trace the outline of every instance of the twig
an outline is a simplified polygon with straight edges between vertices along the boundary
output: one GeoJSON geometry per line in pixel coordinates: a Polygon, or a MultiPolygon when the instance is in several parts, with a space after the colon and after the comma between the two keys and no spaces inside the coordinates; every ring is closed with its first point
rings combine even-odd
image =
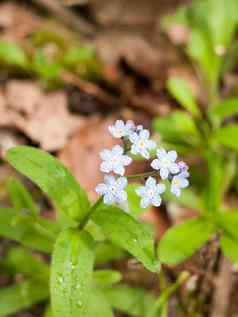
{"type": "Polygon", "coordinates": [[[67,8],[63,7],[57,0],[33,0],[33,2],[40,6],[44,7],[60,18],[69,26],[86,35],[92,35],[95,30],[95,28],[87,21],[81,16],[77,16],[71,11],[67,8]]]}
{"type": "Polygon", "coordinates": [[[233,280],[233,276],[232,272],[231,265],[228,261],[223,255],[220,261],[220,262],[218,275],[216,280],[212,306],[211,317],[224,317],[228,316],[228,312],[230,300],[231,290],[232,292],[233,280]]]}

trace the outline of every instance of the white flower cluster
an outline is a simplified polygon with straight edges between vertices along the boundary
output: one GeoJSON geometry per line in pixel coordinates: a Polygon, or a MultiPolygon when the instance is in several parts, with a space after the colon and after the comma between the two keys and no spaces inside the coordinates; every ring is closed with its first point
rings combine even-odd
{"type": "MultiPolygon", "coordinates": [[[[136,126],[133,121],[127,121],[126,123],[121,120],[117,120],[114,125],[109,126],[109,132],[116,138],[122,139],[124,146],[119,145],[115,145],[111,150],[105,149],[100,152],[100,156],[102,160],[100,170],[105,173],[113,173],[120,176],[115,177],[111,175],[104,176],[104,183],[97,184],[96,191],[98,194],[103,195],[103,200],[105,204],[124,204],[127,200],[127,193],[125,190],[128,183],[127,178],[124,176],[125,172],[125,167],[131,164],[133,160],[128,154],[140,155],[147,160],[150,158],[150,151],[156,148],[156,143],[150,139],[150,133],[148,130],[144,129],[142,125],[136,126]]],[[[157,183],[156,179],[149,174],[158,175],[163,180],[170,179],[171,183],[170,191],[176,196],[180,196],[181,190],[189,185],[187,178],[189,177],[188,166],[183,161],[176,163],[177,155],[176,151],[167,151],[163,149],[157,149],[156,155],[158,157],[152,161],[151,166],[153,170],[152,172],[148,172],[148,177],[144,186],[139,187],[136,192],[141,198],[140,204],[142,208],[146,208],[150,205],[159,206],[161,203],[161,194],[166,190],[166,186],[162,183],[157,183]]]]}

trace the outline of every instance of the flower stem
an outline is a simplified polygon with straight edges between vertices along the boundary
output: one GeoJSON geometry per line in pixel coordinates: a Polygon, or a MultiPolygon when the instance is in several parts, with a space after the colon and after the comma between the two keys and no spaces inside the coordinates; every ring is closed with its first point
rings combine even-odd
{"type": "Polygon", "coordinates": [[[85,218],[79,226],[79,229],[83,229],[86,225],[91,217],[93,213],[103,201],[103,196],[100,196],[98,200],[95,203],[90,209],[88,213],[85,218]]]}
{"type": "Polygon", "coordinates": [[[152,171],[148,172],[142,173],[126,176],[127,178],[128,179],[135,179],[146,178],[150,176],[158,176],[159,174],[159,172],[157,171],[152,171]]]}

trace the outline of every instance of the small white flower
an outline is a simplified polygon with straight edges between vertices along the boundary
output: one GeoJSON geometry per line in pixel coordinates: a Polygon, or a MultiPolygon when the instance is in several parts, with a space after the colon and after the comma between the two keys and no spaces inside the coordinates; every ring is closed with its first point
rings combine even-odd
{"type": "Polygon", "coordinates": [[[150,135],[150,133],[148,130],[144,129],[142,129],[138,134],[136,133],[135,132],[130,135],[129,138],[132,144],[131,151],[132,154],[141,154],[144,158],[149,159],[150,153],[149,155],[149,150],[150,150],[156,147],[156,145],[155,141],[149,139],[150,135]]]}
{"type": "Polygon", "coordinates": [[[189,167],[188,166],[184,161],[180,161],[179,163],[178,161],[178,165],[180,169],[180,171],[187,171],[189,167]]]}
{"type": "Polygon", "coordinates": [[[171,187],[171,191],[175,196],[179,197],[181,194],[181,189],[188,187],[189,183],[189,180],[188,182],[187,177],[189,177],[189,173],[186,171],[182,171],[182,172],[177,175],[176,175],[172,178],[171,187]]]}
{"type": "Polygon", "coordinates": [[[104,179],[104,183],[101,183],[97,185],[95,189],[97,193],[104,196],[103,198],[103,202],[108,205],[115,204],[113,203],[119,204],[126,201],[127,199],[127,194],[125,190],[124,189],[127,185],[127,179],[124,177],[120,177],[116,179],[114,176],[105,176],[104,179]]]}
{"type": "Polygon", "coordinates": [[[125,122],[121,120],[117,120],[114,125],[108,127],[109,132],[111,133],[113,137],[117,138],[121,138],[127,136],[128,136],[134,131],[135,127],[135,125],[133,121],[129,120],[125,123],[125,122]]]}
{"type": "Polygon", "coordinates": [[[167,179],[169,175],[169,173],[174,174],[178,173],[180,170],[179,165],[176,163],[175,162],[177,158],[177,154],[176,151],[172,151],[166,152],[166,150],[164,149],[158,149],[157,152],[157,159],[154,159],[151,164],[152,168],[153,168],[160,171],[160,175],[162,179],[167,179]]]}
{"type": "Polygon", "coordinates": [[[104,150],[100,152],[100,157],[101,157],[103,161],[100,166],[100,170],[103,172],[108,173],[113,172],[122,176],[125,172],[125,170],[124,166],[128,166],[132,161],[132,158],[126,155],[123,155],[124,150],[123,149],[120,145],[116,145],[111,149],[113,150],[104,149],[104,150]]]}
{"type": "Polygon", "coordinates": [[[164,192],[165,190],[165,185],[163,184],[157,184],[155,178],[151,177],[149,177],[146,181],[144,186],[139,187],[136,191],[137,194],[142,197],[140,204],[140,205],[142,208],[146,208],[150,205],[153,205],[157,207],[160,206],[161,202],[161,199],[160,194],[164,192]]]}

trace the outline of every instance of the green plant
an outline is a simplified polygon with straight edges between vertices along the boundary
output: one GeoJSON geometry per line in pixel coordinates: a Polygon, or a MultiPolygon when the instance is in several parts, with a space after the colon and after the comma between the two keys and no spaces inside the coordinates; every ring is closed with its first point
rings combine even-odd
{"type": "MultiPolygon", "coordinates": [[[[189,7],[183,7],[173,16],[165,17],[164,26],[167,31],[173,25],[179,25],[185,28],[190,32],[189,37],[185,50],[196,71],[199,75],[201,85],[204,89],[204,96],[207,96],[206,107],[203,112],[199,106],[199,102],[194,96],[185,79],[176,77],[169,78],[167,85],[168,91],[185,111],[179,110],[174,112],[166,117],[155,119],[153,124],[155,131],[160,133],[162,142],[166,146],[171,146],[183,155],[195,155],[203,160],[203,171],[200,166],[191,167],[191,174],[193,189],[186,189],[177,202],[198,211],[199,216],[195,219],[187,221],[168,230],[163,237],[159,246],[159,259],[165,263],[176,264],[185,260],[204,244],[212,235],[217,234],[220,238],[220,246],[225,255],[233,262],[238,262],[238,235],[235,229],[238,217],[238,210],[231,210],[229,202],[225,201],[230,191],[234,186],[235,176],[237,175],[238,125],[227,119],[238,113],[238,98],[235,92],[230,98],[223,99],[221,84],[224,73],[231,69],[234,64],[234,49],[236,45],[235,32],[238,27],[238,1],[210,0],[206,1],[196,1],[189,7]]],[[[168,201],[174,197],[167,196],[168,201]]]]}
{"type": "MultiPolygon", "coordinates": [[[[21,182],[13,178],[8,181],[8,189],[12,204],[12,208],[0,208],[0,235],[19,242],[23,247],[12,247],[0,264],[0,269],[11,275],[20,274],[25,278],[20,283],[0,289],[0,316],[5,316],[42,301],[47,301],[50,295],[51,301],[51,306],[47,306],[45,316],[113,316],[113,308],[121,310],[133,316],[155,316],[159,313],[163,316],[167,315],[167,305],[170,295],[187,279],[188,275],[184,273],[180,276],[175,284],[165,288],[158,299],[153,295],[140,288],[131,288],[122,284],[116,285],[122,280],[119,272],[111,270],[95,270],[95,265],[105,263],[109,260],[121,258],[125,256],[124,250],[133,255],[147,267],[150,271],[158,273],[160,265],[154,249],[152,232],[150,227],[139,222],[136,215],[126,213],[118,207],[104,205],[101,198],[92,206],[89,201],[85,192],[66,168],[54,157],[38,149],[25,146],[19,146],[8,151],[6,158],[16,169],[28,177],[42,189],[52,201],[57,211],[57,220],[54,222],[42,217],[31,195],[21,182]],[[35,257],[29,249],[52,254],[51,265],[47,264],[42,257],[35,257]],[[113,243],[111,247],[109,241],[113,243]]],[[[129,196],[129,202],[139,210],[139,201],[135,199],[135,190],[129,196]]]]}

